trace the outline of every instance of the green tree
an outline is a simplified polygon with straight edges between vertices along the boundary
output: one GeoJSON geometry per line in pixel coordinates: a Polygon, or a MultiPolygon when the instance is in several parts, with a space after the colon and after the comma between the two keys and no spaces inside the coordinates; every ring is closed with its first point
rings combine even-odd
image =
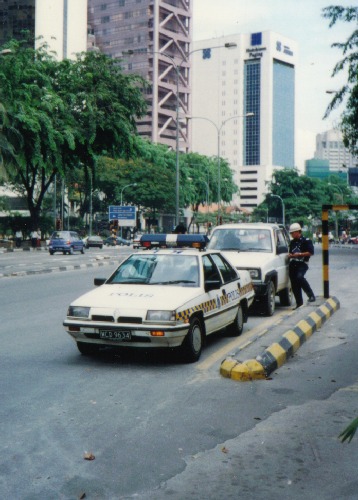
{"type": "Polygon", "coordinates": [[[335,94],[326,111],[324,118],[328,117],[331,111],[336,108],[345,100],[345,109],[342,114],[341,127],[345,146],[350,150],[353,155],[358,155],[358,49],[358,31],[356,27],[358,19],[358,7],[344,7],[337,5],[333,5],[323,9],[323,17],[330,20],[329,26],[330,28],[340,21],[347,22],[353,22],[355,25],[355,29],[348,39],[344,42],[335,43],[331,46],[342,50],[343,58],[335,66],[332,73],[332,78],[343,70],[347,70],[347,81],[335,94]]]}
{"type": "Polygon", "coordinates": [[[91,52],[78,55],[77,59],[58,62],[48,53],[45,45],[35,50],[27,46],[25,41],[12,41],[6,47],[11,51],[2,58],[0,69],[0,101],[7,113],[0,113],[1,125],[0,151],[5,169],[8,183],[20,193],[26,196],[33,225],[37,226],[44,197],[56,175],[64,176],[70,170],[84,168],[87,185],[95,179],[97,158],[105,153],[115,157],[129,157],[134,148],[135,120],[145,112],[145,104],[141,91],[143,81],[140,77],[123,75],[120,66],[105,55],[91,52]]]}
{"type": "MultiPolygon", "coordinates": [[[[201,155],[197,153],[189,153],[181,157],[181,170],[182,174],[181,179],[184,206],[190,206],[193,213],[191,224],[195,221],[198,223],[207,222],[216,223],[215,216],[199,216],[198,210],[200,205],[213,204],[218,204],[218,161],[217,157],[209,157],[201,155]]],[[[221,201],[226,202],[231,202],[233,194],[239,190],[233,180],[233,173],[227,161],[221,158],[220,161],[221,201]]]]}
{"type": "MultiPolygon", "coordinates": [[[[297,171],[292,169],[283,169],[274,172],[269,188],[270,193],[280,196],[284,202],[285,210],[285,220],[287,224],[295,221],[299,221],[305,224],[311,218],[321,218],[322,210],[322,205],[326,204],[349,203],[354,203],[354,198],[351,189],[338,177],[333,175],[326,180],[322,180],[309,177],[305,175],[299,175],[297,171]]],[[[272,197],[268,194],[264,202],[255,209],[253,215],[256,220],[265,221],[267,217],[273,217],[280,220],[282,216],[282,205],[278,198],[272,197]]]]}

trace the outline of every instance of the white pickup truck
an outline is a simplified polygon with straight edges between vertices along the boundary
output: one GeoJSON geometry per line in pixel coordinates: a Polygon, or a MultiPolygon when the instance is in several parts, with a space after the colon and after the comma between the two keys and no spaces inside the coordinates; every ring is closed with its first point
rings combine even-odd
{"type": "Polygon", "coordinates": [[[292,292],[288,272],[288,258],[289,236],[287,232],[277,224],[261,223],[240,223],[217,226],[213,231],[207,248],[220,250],[227,259],[239,270],[247,270],[250,274],[255,288],[255,300],[261,312],[268,316],[273,315],[275,308],[275,296],[279,295],[281,306],[287,306],[291,305],[292,292]]]}

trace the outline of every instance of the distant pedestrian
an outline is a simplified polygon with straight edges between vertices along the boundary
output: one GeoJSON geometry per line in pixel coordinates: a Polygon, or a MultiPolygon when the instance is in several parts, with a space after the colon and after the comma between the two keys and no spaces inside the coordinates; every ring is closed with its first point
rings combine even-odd
{"type": "Polygon", "coordinates": [[[21,247],[23,238],[23,234],[21,230],[17,230],[15,234],[15,237],[16,247],[19,248],[21,247]]]}
{"type": "Polygon", "coordinates": [[[36,230],[34,229],[31,233],[31,244],[32,248],[36,248],[37,246],[38,234],[36,230]]]}
{"type": "Polygon", "coordinates": [[[184,224],[180,223],[174,228],[173,233],[176,234],[186,234],[187,230],[184,224]]]}
{"type": "Polygon", "coordinates": [[[313,292],[305,276],[308,269],[308,262],[310,257],[314,255],[314,247],[312,241],[302,236],[302,229],[299,223],[292,223],[289,230],[292,239],[290,243],[288,256],[290,260],[289,265],[289,275],[293,292],[296,302],[295,310],[303,305],[302,290],[308,295],[308,302],[313,302],[316,300],[313,292]]]}
{"type": "Polygon", "coordinates": [[[41,247],[41,231],[39,227],[37,230],[37,247],[41,247]]]}

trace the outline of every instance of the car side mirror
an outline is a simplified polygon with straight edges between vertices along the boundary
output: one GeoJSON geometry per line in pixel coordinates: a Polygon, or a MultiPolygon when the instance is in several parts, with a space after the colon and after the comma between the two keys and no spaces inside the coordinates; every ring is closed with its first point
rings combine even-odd
{"type": "Polygon", "coordinates": [[[221,284],[220,280],[208,280],[206,281],[205,282],[205,291],[208,292],[212,290],[215,290],[220,289],[221,284]]]}
{"type": "Polygon", "coordinates": [[[277,255],[283,254],[284,253],[288,253],[288,247],[285,245],[278,245],[277,248],[277,255]]]}
{"type": "Polygon", "coordinates": [[[106,280],[105,278],[94,278],[94,285],[96,286],[100,286],[104,284],[106,280]]]}

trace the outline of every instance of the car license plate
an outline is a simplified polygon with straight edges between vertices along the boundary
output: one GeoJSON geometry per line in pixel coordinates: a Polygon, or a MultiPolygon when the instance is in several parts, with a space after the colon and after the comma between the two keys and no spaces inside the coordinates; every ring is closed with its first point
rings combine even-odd
{"type": "Polygon", "coordinates": [[[112,340],[119,341],[127,341],[131,340],[131,333],[130,331],[126,331],[106,330],[100,330],[99,332],[101,340],[102,339],[112,340]]]}

